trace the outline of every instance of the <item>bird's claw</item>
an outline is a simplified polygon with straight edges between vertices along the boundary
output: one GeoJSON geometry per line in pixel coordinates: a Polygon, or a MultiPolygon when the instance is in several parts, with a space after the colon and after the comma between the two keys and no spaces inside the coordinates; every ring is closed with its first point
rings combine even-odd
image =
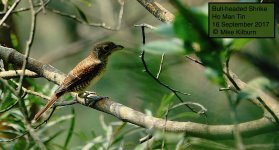
{"type": "Polygon", "coordinates": [[[87,95],[85,98],[84,96],[86,104],[86,105],[90,107],[92,107],[99,101],[103,99],[108,99],[108,97],[98,96],[96,94],[94,95],[87,95]]]}
{"type": "Polygon", "coordinates": [[[85,98],[95,96],[97,96],[96,92],[89,91],[85,91],[83,94],[84,99],[85,98]]]}

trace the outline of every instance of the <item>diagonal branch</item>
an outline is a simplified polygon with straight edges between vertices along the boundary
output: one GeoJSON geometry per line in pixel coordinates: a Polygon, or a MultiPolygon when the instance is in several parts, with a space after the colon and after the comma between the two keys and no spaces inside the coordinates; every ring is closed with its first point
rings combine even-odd
{"type": "Polygon", "coordinates": [[[169,23],[173,21],[174,19],[174,15],[166,9],[161,5],[153,0],[136,0],[152,14],[158,19],[163,22],[165,23],[169,23]]]}
{"type": "Polygon", "coordinates": [[[12,5],[10,9],[6,12],[4,16],[0,21],[0,27],[2,25],[9,16],[19,3],[21,0],[16,0],[12,5]]]}
{"type": "MultiPolygon", "coordinates": [[[[5,78],[3,79],[7,79],[19,77],[23,74],[23,70],[11,70],[7,71],[4,71],[0,72],[0,77],[5,78]]],[[[25,77],[29,77],[36,78],[40,76],[36,75],[38,74],[34,72],[29,70],[25,70],[25,77]]]]}

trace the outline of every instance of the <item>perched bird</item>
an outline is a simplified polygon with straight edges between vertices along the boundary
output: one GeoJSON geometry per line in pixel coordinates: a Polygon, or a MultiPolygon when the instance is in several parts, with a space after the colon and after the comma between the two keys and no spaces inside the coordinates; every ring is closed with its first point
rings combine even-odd
{"type": "Polygon", "coordinates": [[[34,120],[38,120],[44,112],[48,110],[61,96],[68,92],[77,92],[79,97],[81,97],[84,92],[86,87],[97,82],[99,80],[106,69],[108,58],[115,51],[123,49],[124,47],[120,45],[116,45],[115,43],[111,42],[102,42],[97,44],[96,44],[93,49],[87,57],[80,62],[71,70],[55,93],[45,106],[35,115],[34,120]]]}

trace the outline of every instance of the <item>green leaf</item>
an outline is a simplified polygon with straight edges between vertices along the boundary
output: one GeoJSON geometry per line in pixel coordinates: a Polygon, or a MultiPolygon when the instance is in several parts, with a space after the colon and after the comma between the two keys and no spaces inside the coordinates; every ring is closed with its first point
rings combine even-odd
{"type": "Polygon", "coordinates": [[[26,148],[27,145],[28,147],[28,141],[25,141],[27,140],[23,138],[22,140],[16,140],[18,141],[13,143],[15,144],[11,146],[10,149],[19,150],[26,148]]]}
{"type": "Polygon", "coordinates": [[[13,98],[12,97],[11,92],[7,92],[3,100],[1,100],[0,113],[3,113],[3,111],[7,110],[14,106],[15,106],[15,105],[17,102],[17,100],[13,98]]]}
{"type": "Polygon", "coordinates": [[[200,52],[196,53],[196,54],[200,59],[203,63],[204,64],[208,67],[209,67],[219,72],[222,72],[223,68],[222,62],[224,61],[227,53],[225,52],[227,51],[220,52],[222,51],[204,51],[200,52]]]}
{"type": "Polygon", "coordinates": [[[225,83],[225,79],[223,77],[222,73],[215,70],[211,68],[207,68],[205,71],[205,74],[208,79],[212,82],[218,85],[223,85],[224,87],[225,83]]]}
{"type": "Polygon", "coordinates": [[[125,122],[123,123],[115,129],[112,135],[112,137],[118,136],[111,142],[111,143],[109,147],[110,147],[122,140],[124,137],[124,135],[121,135],[117,136],[120,132],[123,128],[124,130],[124,127],[128,124],[125,122]]]}
{"type": "Polygon", "coordinates": [[[98,137],[97,136],[97,135],[94,130],[91,130],[91,134],[92,138],[98,137]]]}
{"type": "Polygon", "coordinates": [[[20,120],[21,122],[24,118],[24,116],[19,109],[13,109],[8,112],[10,116],[11,115],[14,119],[15,117],[15,120],[20,120]]]}
{"type": "Polygon", "coordinates": [[[87,0],[81,0],[79,1],[88,7],[91,7],[92,6],[91,1],[87,0]]]}
{"type": "Polygon", "coordinates": [[[187,20],[185,20],[184,16],[180,15],[182,14],[177,14],[175,18],[175,20],[173,24],[174,30],[177,36],[182,39],[186,41],[194,42],[198,42],[199,40],[199,36],[198,34],[192,26],[187,20]]]}
{"type": "Polygon", "coordinates": [[[31,85],[34,89],[35,90],[39,89],[40,91],[42,88],[42,87],[38,85],[38,84],[35,80],[28,78],[26,78],[26,80],[28,83],[29,85],[30,83],[30,87],[31,85]]]}
{"type": "Polygon", "coordinates": [[[188,143],[186,144],[190,145],[189,149],[198,149],[215,150],[231,150],[235,148],[225,145],[224,144],[209,140],[198,138],[194,138],[190,137],[192,138],[188,138],[188,143]]]}
{"type": "Polygon", "coordinates": [[[179,12],[176,16],[174,23],[174,30],[178,37],[184,41],[184,47],[186,52],[194,52],[200,59],[205,66],[210,68],[214,71],[207,73],[211,80],[218,84],[224,85],[224,80],[222,75],[223,63],[225,59],[225,50],[222,39],[214,39],[208,37],[208,19],[206,15],[196,10],[186,6],[183,6],[181,2],[177,1],[172,1],[178,8],[179,12]],[[196,45],[196,47],[193,46],[196,45]]]}
{"type": "Polygon", "coordinates": [[[124,139],[124,136],[122,135],[120,136],[119,136],[113,140],[114,141],[110,144],[109,148],[110,147],[114,145],[124,139]]]}
{"type": "Polygon", "coordinates": [[[161,117],[165,114],[166,110],[171,103],[172,103],[174,95],[175,94],[171,93],[169,94],[164,96],[161,101],[159,108],[157,110],[156,115],[157,117],[161,117]]]}
{"type": "Polygon", "coordinates": [[[87,137],[86,133],[82,131],[79,131],[74,133],[77,137],[78,135],[78,138],[82,141],[88,141],[90,138],[87,137]]]}
{"type": "Polygon", "coordinates": [[[87,24],[88,22],[88,20],[86,16],[82,10],[77,6],[74,4],[74,5],[78,12],[82,20],[86,22],[87,24]]]}
{"type": "Polygon", "coordinates": [[[73,107],[72,109],[72,113],[73,117],[72,117],[69,130],[67,136],[64,146],[64,149],[66,149],[69,143],[74,132],[73,132],[75,125],[75,111],[73,107]]]}
{"type": "Polygon", "coordinates": [[[18,38],[17,38],[16,34],[12,33],[11,32],[10,37],[13,48],[16,48],[14,49],[19,50],[20,49],[19,44],[18,38]]]}
{"type": "Polygon", "coordinates": [[[44,144],[47,144],[48,143],[58,136],[64,132],[64,130],[63,129],[58,131],[52,135],[48,137],[44,140],[44,144]]]}
{"type": "Polygon", "coordinates": [[[256,98],[256,95],[252,92],[246,91],[242,91],[238,93],[237,94],[236,101],[236,105],[237,103],[238,105],[241,100],[245,100],[249,99],[256,98]]]}
{"type": "MultiPolygon", "coordinates": [[[[5,135],[5,137],[9,137],[14,136],[12,137],[16,136],[24,134],[22,133],[24,132],[20,132],[12,129],[6,129],[4,130],[0,130],[0,133],[1,135],[5,135]]],[[[2,142],[8,140],[8,138],[0,138],[0,142],[2,142]]]]}
{"type": "Polygon", "coordinates": [[[201,43],[205,41],[201,41],[205,38],[205,35],[207,38],[208,26],[208,17],[204,14],[197,10],[193,9],[185,9],[187,16],[183,15],[180,13],[177,14],[175,18],[174,25],[174,30],[178,37],[179,37],[186,41],[197,42],[201,43]]]}
{"type": "Polygon", "coordinates": [[[54,126],[55,125],[60,124],[58,123],[62,123],[68,120],[73,118],[75,116],[71,115],[65,115],[67,116],[63,116],[53,121],[48,122],[48,124],[40,129],[39,132],[41,133],[54,126]]]}
{"type": "Polygon", "coordinates": [[[182,112],[184,113],[180,113],[169,118],[169,120],[174,120],[182,118],[188,118],[186,119],[193,118],[200,118],[200,115],[196,113],[192,112],[182,112]]]}
{"type": "Polygon", "coordinates": [[[236,39],[235,39],[231,42],[230,46],[230,50],[231,49],[235,51],[238,51],[242,49],[245,45],[252,41],[254,39],[248,38],[238,38],[236,39]]]}
{"type": "Polygon", "coordinates": [[[162,53],[169,54],[176,54],[183,55],[185,54],[183,46],[183,42],[181,40],[177,39],[172,39],[168,40],[161,40],[155,41],[148,43],[143,46],[143,49],[148,52],[158,54],[164,54],[162,53]]]}
{"type": "Polygon", "coordinates": [[[22,123],[18,122],[13,122],[15,123],[10,122],[6,122],[1,125],[11,128],[15,131],[21,132],[25,131],[25,128],[24,128],[22,123]]]}

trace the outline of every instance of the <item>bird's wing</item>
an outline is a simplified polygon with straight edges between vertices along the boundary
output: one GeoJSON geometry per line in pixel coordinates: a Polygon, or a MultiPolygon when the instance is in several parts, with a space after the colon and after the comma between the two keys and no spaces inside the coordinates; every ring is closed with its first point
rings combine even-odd
{"type": "Polygon", "coordinates": [[[58,93],[72,90],[77,86],[88,80],[91,80],[88,78],[94,78],[94,75],[98,75],[98,73],[103,66],[103,63],[100,61],[96,61],[88,60],[84,59],[86,60],[81,61],[66,77],[63,82],[60,86],[55,92],[56,93],[58,93]]]}

